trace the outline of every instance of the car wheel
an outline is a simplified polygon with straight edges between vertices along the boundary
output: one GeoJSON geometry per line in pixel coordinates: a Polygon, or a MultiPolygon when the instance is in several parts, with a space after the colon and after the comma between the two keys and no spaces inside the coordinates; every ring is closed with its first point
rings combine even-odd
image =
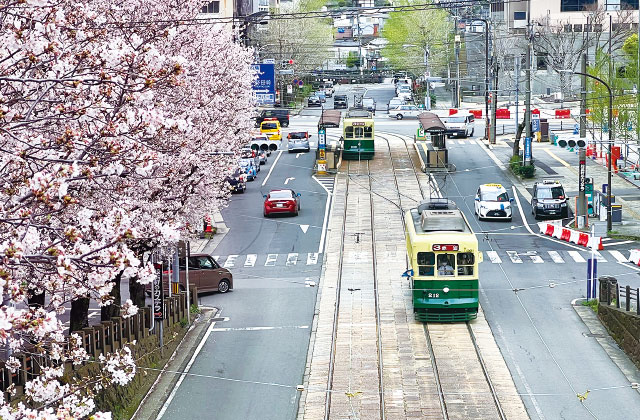
{"type": "Polygon", "coordinates": [[[511,217],[510,216],[507,220],[508,222],[512,222],[513,218],[511,217]]]}
{"type": "Polygon", "coordinates": [[[269,217],[269,214],[265,211],[267,210],[263,210],[263,216],[265,217],[269,217]]]}
{"type": "Polygon", "coordinates": [[[476,129],[472,128],[471,135],[472,136],[474,136],[474,130],[476,129]]]}
{"type": "Polygon", "coordinates": [[[310,148],[308,148],[307,147],[306,152],[310,152],[310,148]]]}
{"type": "Polygon", "coordinates": [[[534,218],[535,220],[539,220],[540,218],[540,217],[535,209],[533,211],[534,218]]]}
{"type": "Polygon", "coordinates": [[[299,215],[299,211],[297,210],[294,212],[294,216],[298,216],[299,215]]]}
{"type": "Polygon", "coordinates": [[[397,114],[396,117],[397,120],[402,120],[403,118],[402,114],[397,114]]]}
{"type": "Polygon", "coordinates": [[[567,219],[568,217],[568,209],[565,209],[565,210],[561,212],[561,216],[563,219],[567,219]]]}
{"type": "Polygon", "coordinates": [[[219,282],[218,287],[218,292],[223,293],[227,293],[230,289],[230,283],[228,279],[223,279],[219,282]]]}

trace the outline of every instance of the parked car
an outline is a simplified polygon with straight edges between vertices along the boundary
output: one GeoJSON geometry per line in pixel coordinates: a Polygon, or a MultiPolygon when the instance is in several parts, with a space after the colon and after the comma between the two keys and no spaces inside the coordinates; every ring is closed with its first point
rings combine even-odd
{"type": "Polygon", "coordinates": [[[281,140],[282,138],[281,131],[281,127],[279,121],[275,118],[268,118],[263,121],[260,126],[260,130],[262,134],[266,135],[270,140],[281,140]]]}
{"type": "Polygon", "coordinates": [[[263,209],[263,215],[268,218],[271,214],[286,213],[292,214],[295,216],[299,215],[300,207],[300,193],[296,193],[290,189],[283,189],[281,190],[272,190],[266,195],[262,195],[265,199],[263,209]]]}
{"type": "Polygon", "coordinates": [[[247,180],[252,181],[257,177],[257,171],[255,163],[252,157],[249,159],[240,159],[239,164],[242,169],[246,175],[247,176],[247,180]]]}
{"type": "Polygon", "coordinates": [[[227,176],[226,181],[231,191],[234,192],[244,193],[246,189],[246,181],[247,177],[242,168],[236,168],[233,173],[227,176]]]}
{"type": "Polygon", "coordinates": [[[334,109],[341,109],[339,108],[347,109],[348,107],[348,99],[347,95],[341,94],[336,94],[334,97],[334,109]]]}
{"type": "Polygon", "coordinates": [[[307,105],[308,107],[312,107],[316,106],[318,107],[322,106],[322,103],[320,99],[317,95],[312,95],[314,96],[310,96],[307,100],[307,105]]]}
{"type": "Polygon", "coordinates": [[[551,180],[544,180],[544,181],[534,183],[531,203],[533,216],[538,219],[542,216],[548,216],[564,218],[568,218],[568,208],[567,197],[562,185],[559,181],[551,180]]]}
{"type": "Polygon", "coordinates": [[[376,106],[376,102],[374,98],[367,97],[363,97],[362,100],[362,105],[363,109],[365,109],[371,112],[375,115],[376,106]]]}
{"type": "Polygon", "coordinates": [[[314,93],[320,99],[322,103],[325,103],[326,101],[326,95],[324,91],[318,91],[314,93]]]}
{"type": "Polygon", "coordinates": [[[412,118],[410,117],[416,118],[419,114],[424,112],[415,105],[401,105],[393,109],[389,110],[389,118],[395,118],[399,120],[406,118],[412,118]]]}
{"type": "Polygon", "coordinates": [[[464,115],[458,115],[454,114],[454,115],[444,118],[443,123],[445,125],[446,133],[447,137],[458,136],[466,137],[473,136],[474,132],[474,127],[473,118],[474,118],[472,114],[464,115]]]}
{"type": "Polygon", "coordinates": [[[259,165],[262,165],[267,163],[267,151],[263,150],[259,150],[261,151],[258,151],[259,165]]]}
{"type": "MultiPolygon", "coordinates": [[[[208,255],[199,253],[191,255],[188,260],[189,264],[189,284],[197,287],[198,293],[213,292],[227,293],[229,291],[233,290],[233,275],[229,270],[220,266],[215,259],[208,255]]],[[[179,259],[179,288],[181,291],[186,290],[186,266],[185,257],[179,259]]],[[[164,291],[168,294],[170,281],[169,277],[169,273],[165,265],[163,273],[163,285],[164,291]]],[[[151,284],[146,284],[146,294],[151,295],[151,284]]]]}
{"type": "Polygon", "coordinates": [[[262,110],[256,119],[256,127],[260,127],[262,122],[266,119],[276,118],[279,122],[282,127],[288,127],[289,125],[290,115],[289,110],[285,109],[265,109],[267,110],[262,110]]]}
{"type": "Polygon", "coordinates": [[[310,150],[309,140],[310,136],[307,131],[303,132],[293,132],[289,133],[288,138],[288,150],[291,154],[291,152],[300,151],[304,151],[309,152],[310,150]]]}
{"type": "Polygon", "coordinates": [[[241,158],[248,159],[253,159],[254,163],[257,167],[258,173],[260,170],[259,166],[260,164],[260,159],[258,155],[258,151],[249,147],[243,147],[241,150],[241,158]]]}
{"type": "Polygon", "coordinates": [[[331,97],[333,96],[334,92],[333,82],[331,81],[326,81],[321,85],[321,89],[325,92],[326,96],[330,98],[331,97]]]}
{"type": "Polygon", "coordinates": [[[408,102],[407,101],[403,99],[398,97],[393,97],[389,102],[387,107],[387,111],[388,111],[399,106],[404,105],[408,102]]]}

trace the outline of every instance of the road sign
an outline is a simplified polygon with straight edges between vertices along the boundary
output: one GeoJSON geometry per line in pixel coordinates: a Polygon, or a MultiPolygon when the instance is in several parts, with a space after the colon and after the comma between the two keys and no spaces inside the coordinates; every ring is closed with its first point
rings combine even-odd
{"type": "Polygon", "coordinates": [[[574,127],[573,134],[575,135],[579,134],[579,124],[575,124],[574,127]]]}
{"type": "Polygon", "coordinates": [[[256,94],[257,103],[261,105],[268,104],[275,104],[275,65],[271,63],[263,63],[261,64],[254,64],[253,67],[259,77],[253,82],[253,89],[256,94]]]}
{"type": "Polygon", "coordinates": [[[293,89],[292,85],[287,85],[287,94],[291,94],[293,93],[293,89]]]}
{"type": "Polygon", "coordinates": [[[532,125],[532,131],[535,132],[540,132],[541,130],[540,124],[540,120],[539,116],[536,116],[536,114],[532,114],[532,121],[531,119],[532,125]]]}
{"type": "Polygon", "coordinates": [[[301,80],[298,81],[298,86],[302,87],[303,85],[303,81],[301,80]]]}
{"type": "Polygon", "coordinates": [[[524,147],[524,165],[528,164],[531,160],[532,137],[527,137],[525,138],[524,147]]]}
{"type": "Polygon", "coordinates": [[[294,72],[294,70],[292,69],[282,69],[284,70],[279,70],[278,73],[281,74],[293,74],[294,72]]]}
{"type": "Polygon", "coordinates": [[[324,129],[319,129],[318,132],[318,148],[321,149],[325,149],[326,147],[326,130],[324,129]]]}
{"type": "Polygon", "coordinates": [[[153,311],[155,319],[160,320],[164,320],[164,297],[162,279],[162,268],[160,265],[160,268],[156,268],[156,275],[153,280],[153,311]]]}
{"type": "Polygon", "coordinates": [[[295,85],[297,85],[299,81],[297,80],[299,79],[294,79],[292,83],[295,85]]]}
{"type": "Polygon", "coordinates": [[[275,64],[275,59],[273,58],[265,58],[267,59],[263,59],[263,64],[275,64]]]}

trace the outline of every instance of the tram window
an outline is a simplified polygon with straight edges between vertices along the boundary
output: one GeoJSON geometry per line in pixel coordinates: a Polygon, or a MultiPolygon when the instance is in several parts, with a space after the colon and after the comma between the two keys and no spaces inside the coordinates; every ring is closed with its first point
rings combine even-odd
{"type": "Polygon", "coordinates": [[[348,126],[346,127],[345,128],[345,138],[353,138],[354,136],[354,127],[352,126],[348,126]]]}
{"type": "Polygon", "coordinates": [[[355,138],[363,138],[364,136],[364,128],[362,127],[354,127],[355,138]]]}
{"type": "Polygon", "coordinates": [[[440,254],[437,256],[438,274],[440,276],[453,276],[455,271],[455,254],[440,254]]]}
{"type": "Polygon", "coordinates": [[[473,275],[474,255],[473,253],[458,253],[457,255],[458,271],[458,275],[473,275]]]}
{"type": "Polygon", "coordinates": [[[367,138],[372,138],[373,136],[373,127],[371,126],[368,126],[364,127],[364,137],[367,138]]]}
{"type": "Polygon", "coordinates": [[[432,252],[418,252],[417,257],[418,269],[419,267],[418,274],[420,276],[433,276],[435,271],[434,267],[435,263],[435,254],[432,252]]]}

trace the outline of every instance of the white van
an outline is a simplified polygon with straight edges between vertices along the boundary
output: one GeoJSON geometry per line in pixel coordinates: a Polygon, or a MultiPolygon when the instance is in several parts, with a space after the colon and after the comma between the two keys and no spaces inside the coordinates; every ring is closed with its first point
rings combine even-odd
{"type": "Polygon", "coordinates": [[[454,136],[459,137],[461,136],[466,138],[474,135],[474,121],[475,119],[473,114],[455,114],[444,118],[443,121],[446,130],[446,134],[449,138],[454,136]]]}

